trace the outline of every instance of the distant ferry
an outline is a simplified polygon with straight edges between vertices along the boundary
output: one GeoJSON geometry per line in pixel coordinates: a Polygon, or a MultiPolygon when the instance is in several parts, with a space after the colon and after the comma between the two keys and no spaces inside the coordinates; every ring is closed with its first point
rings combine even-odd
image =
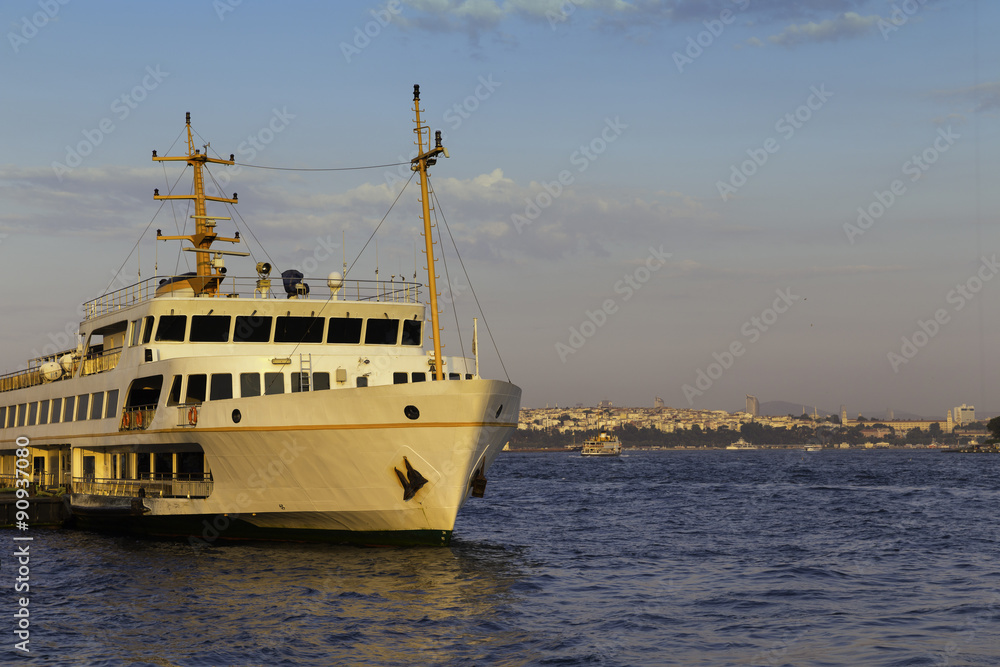
{"type": "Polygon", "coordinates": [[[822,450],[822,446],[815,444],[811,444],[804,447],[804,451],[809,452],[818,452],[822,450]]]}
{"type": "Polygon", "coordinates": [[[619,456],[621,453],[621,444],[618,438],[605,432],[601,432],[597,437],[588,439],[584,442],[581,454],[583,456],[619,456]]]}
{"type": "Polygon", "coordinates": [[[727,450],[757,450],[758,447],[746,441],[742,437],[733,443],[726,447],[727,450]]]}

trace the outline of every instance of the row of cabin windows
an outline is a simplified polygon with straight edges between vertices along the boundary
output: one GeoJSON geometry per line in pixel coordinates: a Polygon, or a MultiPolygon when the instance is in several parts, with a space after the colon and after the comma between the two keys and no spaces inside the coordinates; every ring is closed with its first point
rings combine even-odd
{"type": "Polygon", "coordinates": [[[49,399],[16,405],[0,407],[0,424],[7,428],[30,426],[117,417],[119,390],[115,389],[105,392],[96,392],[61,398],[49,399]]]}
{"type": "MultiPolygon", "coordinates": [[[[187,383],[182,402],[182,376],[174,375],[167,399],[167,405],[177,405],[183,403],[199,403],[208,400],[224,400],[234,398],[233,375],[228,373],[218,374],[195,374],[187,376],[187,383]]],[[[280,372],[264,372],[262,385],[261,373],[242,373],[239,377],[240,397],[282,394],[286,392],[285,375],[280,372]]],[[[310,375],[311,385],[303,378],[301,373],[293,372],[290,376],[289,390],[294,393],[304,390],[330,390],[330,372],[315,372],[310,375]]]]}
{"type": "Polygon", "coordinates": [[[265,316],[195,315],[191,316],[190,330],[187,315],[160,315],[153,337],[153,316],[133,321],[130,345],[148,344],[152,338],[157,342],[209,342],[226,343],[231,342],[266,343],[311,343],[389,345],[420,346],[423,321],[414,320],[339,317],[265,316]]]}

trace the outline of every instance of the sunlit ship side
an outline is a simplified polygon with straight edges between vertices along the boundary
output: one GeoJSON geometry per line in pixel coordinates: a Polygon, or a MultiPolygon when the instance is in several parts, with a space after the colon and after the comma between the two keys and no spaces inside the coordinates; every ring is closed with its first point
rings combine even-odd
{"type": "Polygon", "coordinates": [[[286,273],[272,285],[269,264],[258,264],[256,277],[236,278],[226,275],[223,256],[247,254],[211,249],[213,241],[241,242],[215,233],[217,217],[207,215],[206,202],[236,203],[236,198],[206,196],[200,169],[207,163],[234,164],[194,149],[188,118],[188,152],[182,157],[153,157],[156,161],[181,160],[194,168],[194,195],[155,195],[156,199],[193,199],[196,233],[179,237],[157,235],[160,240],[188,240],[199,264],[195,274],[154,278],[107,294],[85,304],[78,347],[31,360],[27,369],[0,377],[0,475],[8,486],[17,474],[15,447],[28,449],[29,477],[41,488],[66,490],[74,522],[82,527],[186,538],[200,543],[236,539],[279,539],[379,544],[448,544],[459,509],[471,495],[482,495],[487,470],[517,425],[521,390],[510,382],[480,378],[474,359],[442,356],[425,171],[445,149],[430,145],[428,128],[420,123],[419,90],[414,95],[419,153],[412,163],[421,180],[428,262],[429,323],[418,283],[349,281],[336,274],[317,279],[286,273]],[[422,347],[429,327],[433,350],[422,347]]]}

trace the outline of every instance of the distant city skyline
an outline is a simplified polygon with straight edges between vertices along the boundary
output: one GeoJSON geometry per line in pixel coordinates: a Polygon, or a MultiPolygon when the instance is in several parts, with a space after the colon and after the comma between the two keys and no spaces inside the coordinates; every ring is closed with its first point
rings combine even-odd
{"type": "Polygon", "coordinates": [[[13,0],[0,9],[7,25],[0,67],[8,94],[0,169],[0,255],[7,280],[0,294],[0,372],[14,370],[47,347],[71,347],[82,304],[111,288],[186,269],[190,254],[152,241],[158,227],[171,234],[189,221],[187,210],[152,200],[153,188],[169,189],[181,173],[151,161],[151,151],[176,155],[185,113],[190,111],[198,143],[243,165],[211,172],[219,189],[241,201],[220,232],[239,230],[254,259],[229,261],[230,276],[253,275],[253,260],[301,270],[318,286],[347,262],[355,279],[423,274],[416,191],[407,183],[412,142],[412,86],[420,83],[426,120],[442,133],[450,155],[431,168],[447,266],[439,262],[447,355],[471,354],[471,319],[478,317],[482,374],[517,382],[527,405],[594,403],[610,395],[620,403],[738,410],[748,394],[828,408],[936,415],[967,402],[983,414],[1000,409],[1000,279],[999,189],[993,187],[1000,169],[1000,4],[971,0],[930,0],[908,3],[879,0],[650,0],[646,2],[513,2],[460,0],[273,4],[179,0],[169,7],[113,0],[99,5],[13,0]],[[378,166],[354,171],[278,171],[258,167],[327,169],[378,166]],[[462,253],[467,279],[452,251],[452,237],[462,253]]]}

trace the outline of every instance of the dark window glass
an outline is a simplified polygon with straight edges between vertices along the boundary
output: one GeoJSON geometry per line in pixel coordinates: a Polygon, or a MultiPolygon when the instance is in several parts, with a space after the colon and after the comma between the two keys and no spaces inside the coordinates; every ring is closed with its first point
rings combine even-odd
{"type": "Polygon", "coordinates": [[[234,342],[269,342],[272,322],[272,318],[268,316],[237,316],[233,336],[234,342]]]}
{"type": "Polygon", "coordinates": [[[90,395],[88,394],[82,394],[77,397],[77,405],[76,420],[79,421],[87,419],[90,395]]]}
{"type": "Polygon", "coordinates": [[[313,389],[317,391],[330,389],[330,374],[327,372],[317,372],[312,374],[313,384],[313,389]]]}
{"type": "Polygon", "coordinates": [[[365,337],[365,344],[372,345],[395,345],[399,327],[399,320],[393,319],[368,319],[365,337]]]}
{"type": "Polygon", "coordinates": [[[125,409],[154,406],[158,404],[163,382],[163,376],[160,375],[138,378],[131,383],[126,399],[125,404],[125,409]]]}
{"type": "Polygon", "coordinates": [[[203,402],[206,396],[207,374],[196,374],[188,376],[188,379],[185,402],[187,403],[196,402],[203,402]]]}
{"type": "Polygon", "coordinates": [[[34,426],[37,422],[37,414],[38,402],[33,402],[29,404],[28,426],[34,426]]]}
{"type": "Polygon", "coordinates": [[[408,345],[419,346],[421,343],[421,336],[422,322],[418,320],[403,320],[401,345],[408,345]]]}
{"type": "Polygon", "coordinates": [[[91,398],[91,410],[90,419],[101,419],[103,416],[103,410],[104,392],[95,392],[91,398]]]}
{"type": "Polygon", "coordinates": [[[167,400],[167,405],[179,405],[181,398],[181,390],[182,376],[176,374],[173,378],[167,400]]]}
{"type": "Polygon", "coordinates": [[[240,377],[241,387],[241,397],[253,397],[261,395],[260,377],[259,373],[242,373],[240,377]]]}
{"type": "Polygon", "coordinates": [[[6,423],[7,407],[0,407],[0,427],[6,427],[6,423]]]}
{"type": "Polygon", "coordinates": [[[303,390],[309,391],[309,375],[296,372],[291,373],[291,384],[290,388],[292,393],[297,393],[303,390]]]}
{"type": "Polygon", "coordinates": [[[62,418],[62,398],[57,398],[52,400],[51,423],[60,423],[62,418]]]}
{"type": "Polygon", "coordinates": [[[407,383],[408,379],[408,374],[405,372],[393,372],[393,384],[403,384],[407,383]]]}
{"type": "Polygon", "coordinates": [[[212,374],[211,379],[210,400],[223,400],[233,398],[232,383],[232,374],[212,374]]]}
{"type": "Polygon", "coordinates": [[[350,318],[332,317],[329,322],[329,328],[327,338],[327,343],[336,344],[356,344],[360,343],[361,333],[363,320],[360,318],[350,318]]]}
{"type": "MultiPolygon", "coordinates": [[[[50,404],[49,400],[44,400],[39,403],[38,424],[43,425],[48,423],[49,407],[50,404]]],[[[0,421],[1,423],[3,418],[0,414],[0,421]]]]}
{"type": "Polygon", "coordinates": [[[449,380],[460,380],[461,378],[461,374],[459,373],[450,373],[448,377],[449,380]]]}
{"type": "Polygon", "coordinates": [[[422,372],[412,372],[412,382],[422,382],[426,381],[426,373],[422,372]]]}
{"type": "Polygon", "coordinates": [[[107,392],[106,412],[105,413],[106,418],[112,418],[117,416],[117,406],[119,395],[119,389],[115,389],[107,392]]]}
{"type": "Polygon", "coordinates": [[[161,315],[159,321],[155,337],[156,341],[183,341],[185,332],[187,316],[183,315],[161,315]]]}
{"type": "Polygon", "coordinates": [[[192,315],[191,332],[189,338],[190,342],[228,342],[231,316],[200,315],[192,315]]]}
{"type": "Polygon", "coordinates": [[[75,408],[75,397],[71,396],[66,397],[64,404],[64,413],[63,422],[72,422],[73,420],[75,408]]]}
{"type": "Polygon", "coordinates": [[[356,379],[356,387],[368,387],[368,378],[364,376],[358,376],[356,379]]]}
{"type": "Polygon", "coordinates": [[[27,404],[19,404],[17,412],[17,427],[23,427],[25,424],[26,415],[27,411],[27,404]]]}
{"type": "Polygon", "coordinates": [[[324,318],[310,317],[281,316],[276,319],[274,342],[307,343],[322,343],[324,318]]]}
{"type": "Polygon", "coordinates": [[[144,324],[142,338],[142,344],[149,344],[151,337],[153,328],[154,316],[148,316],[144,318],[144,324]]]}
{"type": "Polygon", "coordinates": [[[265,372],[264,375],[265,376],[264,381],[265,382],[264,391],[265,395],[284,394],[284,387],[283,374],[279,372],[265,372]]]}

